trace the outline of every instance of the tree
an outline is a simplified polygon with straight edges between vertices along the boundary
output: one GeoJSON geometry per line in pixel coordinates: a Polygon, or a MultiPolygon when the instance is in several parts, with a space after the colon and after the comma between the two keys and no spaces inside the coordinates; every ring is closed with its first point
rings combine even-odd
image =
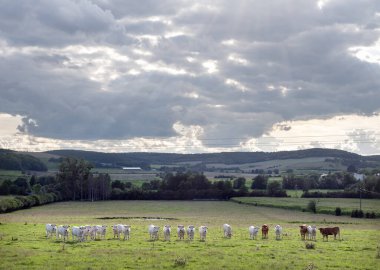
{"type": "Polygon", "coordinates": [[[233,182],[233,188],[235,189],[239,189],[243,187],[244,185],[245,187],[246,179],[244,177],[240,177],[236,179],[233,182]]]}
{"type": "Polygon", "coordinates": [[[267,192],[269,196],[274,196],[280,192],[281,192],[282,189],[281,184],[279,181],[272,181],[268,183],[267,188],[267,192]]]}
{"type": "Polygon", "coordinates": [[[59,171],[57,177],[60,184],[60,188],[63,194],[61,194],[67,199],[71,198],[73,200],[79,199],[82,200],[86,197],[84,193],[86,189],[84,187],[93,184],[89,182],[90,172],[92,165],[88,162],[84,160],[78,160],[75,158],[68,157],[63,159],[63,160],[59,167],[59,171]]]}
{"type": "Polygon", "coordinates": [[[253,180],[251,187],[253,189],[266,189],[267,187],[268,178],[262,175],[257,175],[259,176],[256,176],[253,180]]]}

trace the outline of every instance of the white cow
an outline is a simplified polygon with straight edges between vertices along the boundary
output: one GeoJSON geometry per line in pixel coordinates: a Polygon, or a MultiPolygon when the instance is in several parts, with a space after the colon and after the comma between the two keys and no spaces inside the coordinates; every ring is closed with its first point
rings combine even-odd
{"type": "Polygon", "coordinates": [[[205,241],[206,239],[207,232],[208,228],[207,226],[201,226],[199,227],[200,239],[201,241],[205,241]]]}
{"type": "Polygon", "coordinates": [[[67,236],[68,239],[68,237],[69,225],[61,225],[57,227],[56,233],[57,239],[62,237],[62,235],[65,242],[67,236]]]}
{"type": "Polygon", "coordinates": [[[195,227],[193,225],[189,225],[187,229],[187,235],[189,240],[193,240],[194,238],[195,231],[195,227]]]}
{"type": "Polygon", "coordinates": [[[131,226],[129,225],[118,224],[117,227],[118,225],[118,238],[120,238],[120,234],[123,234],[123,240],[127,239],[128,241],[130,238],[130,236],[131,226]]]}
{"type": "Polygon", "coordinates": [[[113,237],[115,238],[116,235],[118,239],[120,235],[118,227],[120,224],[116,224],[118,225],[112,225],[113,237]]]}
{"type": "Polygon", "coordinates": [[[148,230],[150,237],[151,240],[158,240],[158,235],[159,229],[160,227],[154,225],[150,225],[148,228],[148,230]]]}
{"type": "Polygon", "coordinates": [[[95,239],[97,235],[100,235],[100,240],[101,238],[105,239],[106,231],[107,226],[105,225],[96,225],[95,237],[95,239]]]}
{"type": "Polygon", "coordinates": [[[98,231],[97,226],[92,226],[86,225],[89,226],[89,231],[88,235],[90,235],[90,237],[93,241],[94,240],[96,239],[97,231],[98,231]]]}
{"type": "Polygon", "coordinates": [[[56,233],[57,225],[53,224],[46,224],[46,236],[48,239],[50,235],[51,238],[52,235],[56,233]]]}
{"type": "Polygon", "coordinates": [[[274,229],[275,230],[276,240],[281,240],[282,234],[282,227],[280,225],[276,225],[274,229]]]}
{"type": "Polygon", "coordinates": [[[170,225],[165,225],[163,229],[164,239],[168,241],[170,241],[171,227],[170,225]]]}
{"type": "Polygon", "coordinates": [[[308,239],[310,240],[314,240],[315,242],[316,238],[316,227],[315,225],[311,225],[310,227],[310,224],[307,228],[308,234],[308,239]]]}
{"type": "Polygon", "coordinates": [[[84,226],[73,226],[71,232],[72,234],[72,238],[74,242],[74,236],[77,240],[82,241],[84,240],[84,233],[86,229],[86,227],[84,226]]]}
{"type": "Polygon", "coordinates": [[[184,225],[178,225],[177,230],[177,234],[179,239],[181,240],[182,239],[183,241],[185,234],[185,230],[184,225]]]}
{"type": "Polygon", "coordinates": [[[224,237],[229,238],[233,237],[232,236],[232,229],[230,225],[229,224],[225,224],[223,225],[224,237]]]}
{"type": "Polygon", "coordinates": [[[252,226],[249,227],[249,231],[250,239],[254,239],[256,238],[259,231],[259,227],[256,227],[252,225],[252,226]]]}

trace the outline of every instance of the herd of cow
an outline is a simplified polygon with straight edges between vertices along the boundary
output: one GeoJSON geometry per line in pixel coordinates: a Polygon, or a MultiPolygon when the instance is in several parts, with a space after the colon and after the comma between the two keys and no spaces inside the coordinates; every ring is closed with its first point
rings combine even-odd
{"type": "MultiPolygon", "coordinates": [[[[72,240],[83,241],[89,238],[93,240],[105,238],[107,227],[106,225],[97,225],[93,226],[89,225],[83,226],[73,226],[71,229],[72,240]]],[[[62,225],[58,226],[54,224],[46,224],[46,238],[52,237],[54,233],[58,239],[62,237],[65,242],[69,235],[69,225],[62,225]]],[[[118,239],[129,240],[131,229],[131,225],[116,224],[118,225],[112,225],[113,237],[118,239]]],[[[316,235],[317,229],[315,225],[309,226],[304,224],[300,226],[300,234],[302,240],[312,240],[316,241],[316,235]]],[[[177,230],[177,236],[179,240],[184,240],[187,233],[187,240],[193,240],[195,233],[195,226],[190,225],[185,229],[184,225],[178,225],[177,230]]],[[[334,235],[334,240],[338,234],[340,240],[340,231],[339,227],[332,227],[330,228],[319,228],[324,240],[328,240],[328,235],[334,235]]],[[[151,240],[158,240],[159,236],[160,227],[151,224],[148,228],[149,235],[151,240]]],[[[260,228],[255,226],[249,226],[248,230],[250,239],[256,239],[260,228]]],[[[208,229],[208,226],[200,226],[198,230],[199,230],[200,241],[205,241],[208,229]]],[[[163,230],[164,240],[170,241],[171,229],[171,225],[164,225],[163,230]]],[[[225,223],[223,226],[224,237],[228,238],[232,238],[232,227],[225,223]]],[[[276,225],[274,229],[276,238],[276,240],[280,240],[283,235],[283,230],[280,225],[276,225]]],[[[262,238],[267,240],[270,227],[266,224],[265,224],[261,226],[262,238]]]]}

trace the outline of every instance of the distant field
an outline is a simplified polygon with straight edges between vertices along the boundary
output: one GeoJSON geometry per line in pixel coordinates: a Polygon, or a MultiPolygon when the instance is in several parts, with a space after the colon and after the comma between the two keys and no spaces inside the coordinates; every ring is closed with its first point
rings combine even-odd
{"type": "Polygon", "coordinates": [[[3,181],[7,180],[11,180],[12,181],[16,179],[16,178],[20,176],[25,176],[20,172],[22,171],[10,170],[0,170],[0,185],[3,181]]]}
{"type": "Polygon", "coordinates": [[[0,269],[174,269],[335,269],[378,269],[380,259],[376,258],[379,236],[379,220],[362,220],[326,215],[318,215],[273,208],[257,207],[229,202],[169,201],[108,201],[104,202],[66,202],[52,204],[7,214],[0,215],[0,248],[1,260],[0,269]],[[68,224],[72,225],[85,224],[130,224],[132,228],[131,239],[127,241],[114,240],[111,231],[108,232],[105,240],[80,243],[70,240],[65,245],[59,240],[45,238],[44,223],[68,224]],[[171,242],[162,241],[162,231],[160,240],[153,242],[148,239],[147,226],[152,223],[161,227],[165,224],[171,224],[174,232],[177,224],[207,225],[209,229],[206,242],[200,242],[197,233],[194,241],[179,241],[176,236],[172,236],[171,242]],[[305,243],[299,239],[298,225],[303,223],[314,224],[318,226],[340,226],[342,240],[322,242],[319,232],[314,249],[305,249],[305,243]],[[269,239],[263,241],[260,236],[255,240],[249,240],[247,227],[252,224],[257,226],[264,223],[270,224],[269,239]],[[273,226],[280,223],[287,234],[281,241],[274,240],[273,226]],[[222,235],[221,225],[228,222],[233,229],[233,239],[225,239],[222,235]],[[171,218],[171,220],[156,220],[159,218],[171,218]],[[143,219],[150,216],[153,220],[143,219]],[[98,219],[105,217],[115,219],[98,219]]]}
{"type": "MultiPolygon", "coordinates": [[[[303,192],[302,190],[286,190],[287,194],[291,197],[298,198],[302,196],[303,192]]],[[[332,192],[341,192],[345,190],[341,189],[310,189],[309,192],[319,192],[323,193],[332,192]]]]}
{"type": "MultiPolygon", "coordinates": [[[[307,205],[310,200],[317,200],[317,212],[322,213],[335,213],[336,207],[340,207],[342,211],[342,214],[350,215],[352,210],[359,209],[359,199],[353,198],[315,198],[317,199],[309,198],[284,198],[262,197],[237,197],[232,200],[239,202],[260,206],[275,207],[275,208],[290,209],[302,211],[307,209],[307,205]]],[[[375,212],[378,217],[380,216],[380,200],[372,199],[362,199],[362,210],[365,212],[375,212]]]]}
{"type": "Polygon", "coordinates": [[[261,169],[265,170],[272,169],[278,169],[283,172],[289,169],[292,169],[296,172],[302,172],[306,173],[315,172],[319,173],[323,172],[341,170],[345,170],[347,166],[343,166],[340,162],[334,162],[334,160],[328,157],[310,157],[312,158],[292,159],[286,159],[265,161],[253,163],[239,164],[227,164],[229,165],[219,163],[211,164],[207,164],[208,168],[228,169],[229,168],[238,168],[244,171],[251,171],[257,169],[261,169]],[[328,161],[325,160],[328,159],[328,161]]]}

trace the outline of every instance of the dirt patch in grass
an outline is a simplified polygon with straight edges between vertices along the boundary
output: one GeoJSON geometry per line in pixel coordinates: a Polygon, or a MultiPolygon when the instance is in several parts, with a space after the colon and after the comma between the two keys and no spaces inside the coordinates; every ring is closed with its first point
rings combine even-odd
{"type": "Polygon", "coordinates": [[[100,218],[95,218],[97,219],[106,220],[119,219],[136,220],[180,220],[176,218],[158,217],[98,217],[100,218]]]}

